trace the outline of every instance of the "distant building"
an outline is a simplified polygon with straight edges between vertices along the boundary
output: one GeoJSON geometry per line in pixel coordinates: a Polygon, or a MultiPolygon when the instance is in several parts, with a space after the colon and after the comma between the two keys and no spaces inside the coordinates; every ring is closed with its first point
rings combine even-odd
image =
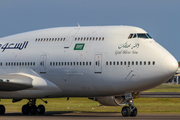
{"type": "Polygon", "coordinates": [[[176,84],[180,84],[180,63],[179,61],[179,66],[177,71],[175,75],[170,79],[167,81],[165,82],[167,83],[176,84]]]}

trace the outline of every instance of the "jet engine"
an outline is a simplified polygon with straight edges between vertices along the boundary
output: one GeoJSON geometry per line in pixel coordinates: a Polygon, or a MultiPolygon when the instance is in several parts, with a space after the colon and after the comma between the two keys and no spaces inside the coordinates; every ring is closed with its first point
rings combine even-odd
{"type": "Polygon", "coordinates": [[[126,101],[124,96],[109,96],[107,97],[102,97],[92,98],[88,98],[96,101],[97,101],[101,104],[107,106],[123,106],[127,103],[124,102],[126,101]]]}

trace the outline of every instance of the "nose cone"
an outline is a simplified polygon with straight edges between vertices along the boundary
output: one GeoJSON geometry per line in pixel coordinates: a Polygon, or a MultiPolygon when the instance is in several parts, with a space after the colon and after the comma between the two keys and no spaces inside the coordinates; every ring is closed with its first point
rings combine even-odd
{"type": "Polygon", "coordinates": [[[171,55],[166,55],[168,56],[165,56],[162,62],[162,69],[163,73],[170,77],[172,77],[177,70],[178,68],[178,63],[176,59],[171,55]]]}

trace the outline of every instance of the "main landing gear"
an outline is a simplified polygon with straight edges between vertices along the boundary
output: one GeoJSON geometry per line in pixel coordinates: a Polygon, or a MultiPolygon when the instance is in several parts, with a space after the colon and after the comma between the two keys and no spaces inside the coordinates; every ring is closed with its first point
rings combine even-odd
{"type": "MultiPolygon", "coordinates": [[[[36,105],[36,99],[29,99],[29,102],[27,104],[23,105],[22,109],[22,113],[25,115],[28,115],[30,113],[31,115],[40,114],[38,115],[43,115],[45,113],[45,109],[44,105],[38,105],[38,108],[36,105]]],[[[48,103],[46,101],[43,102],[48,103]]]]}
{"type": "Polygon", "coordinates": [[[4,105],[0,105],[0,115],[3,115],[5,113],[5,109],[4,105]]]}
{"type": "Polygon", "coordinates": [[[137,114],[137,108],[134,106],[133,101],[134,103],[133,98],[134,97],[130,97],[133,95],[129,95],[131,96],[128,98],[126,98],[126,96],[124,97],[128,100],[125,102],[130,106],[125,106],[123,107],[121,112],[123,117],[130,117],[128,116],[132,117],[135,117],[137,114]]]}

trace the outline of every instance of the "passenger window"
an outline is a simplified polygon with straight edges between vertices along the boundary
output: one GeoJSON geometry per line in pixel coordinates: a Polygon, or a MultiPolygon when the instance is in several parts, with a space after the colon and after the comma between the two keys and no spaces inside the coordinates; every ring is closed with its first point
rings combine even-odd
{"type": "Polygon", "coordinates": [[[130,61],[129,60],[128,65],[130,65],[130,61]]]}
{"type": "Polygon", "coordinates": [[[78,61],[77,64],[78,66],[78,61]]]}
{"type": "Polygon", "coordinates": [[[67,62],[68,67],[69,66],[69,62],[67,62]]]}
{"type": "Polygon", "coordinates": [[[89,65],[91,65],[91,62],[89,62],[89,65]]]}
{"type": "MultiPolygon", "coordinates": [[[[22,62],[22,66],[24,66],[24,62],[22,62]]],[[[13,66],[13,63],[10,64],[13,66]]]]}
{"type": "Polygon", "coordinates": [[[113,65],[115,65],[115,62],[113,62],[113,65]]]}
{"type": "Polygon", "coordinates": [[[117,65],[119,65],[119,62],[117,60],[117,65]]]}
{"type": "Polygon", "coordinates": [[[155,61],[153,61],[153,65],[155,65],[155,61]]]}
{"type": "Polygon", "coordinates": [[[63,66],[63,62],[61,62],[62,67],[63,66]]]}
{"type": "Polygon", "coordinates": [[[88,65],[88,62],[86,62],[86,65],[88,65]]]}
{"type": "Polygon", "coordinates": [[[146,65],[146,61],[144,61],[144,65],[146,65]]]}
{"type": "Polygon", "coordinates": [[[132,65],[134,65],[134,62],[132,60],[132,65]]]}
{"type": "Polygon", "coordinates": [[[123,62],[121,60],[121,65],[123,65],[123,62]]]}
{"type": "Polygon", "coordinates": [[[58,66],[58,62],[56,62],[56,66],[58,66]]]}
{"type": "Polygon", "coordinates": [[[75,62],[73,64],[75,67],[75,62]]]}
{"type": "Polygon", "coordinates": [[[138,61],[136,61],[136,65],[138,65],[138,61]]]}
{"type": "Polygon", "coordinates": [[[108,65],[108,62],[106,62],[106,65],[108,65]]]}
{"type": "Polygon", "coordinates": [[[112,62],[110,62],[110,65],[112,65],[112,62]]]}
{"type": "Polygon", "coordinates": [[[140,61],[140,65],[142,65],[142,61],[140,61]]]}
{"type": "Polygon", "coordinates": [[[126,65],[126,62],[124,62],[124,65],[126,65]]]}
{"type": "Polygon", "coordinates": [[[148,65],[150,65],[150,61],[149,60],[148,65]]]}

